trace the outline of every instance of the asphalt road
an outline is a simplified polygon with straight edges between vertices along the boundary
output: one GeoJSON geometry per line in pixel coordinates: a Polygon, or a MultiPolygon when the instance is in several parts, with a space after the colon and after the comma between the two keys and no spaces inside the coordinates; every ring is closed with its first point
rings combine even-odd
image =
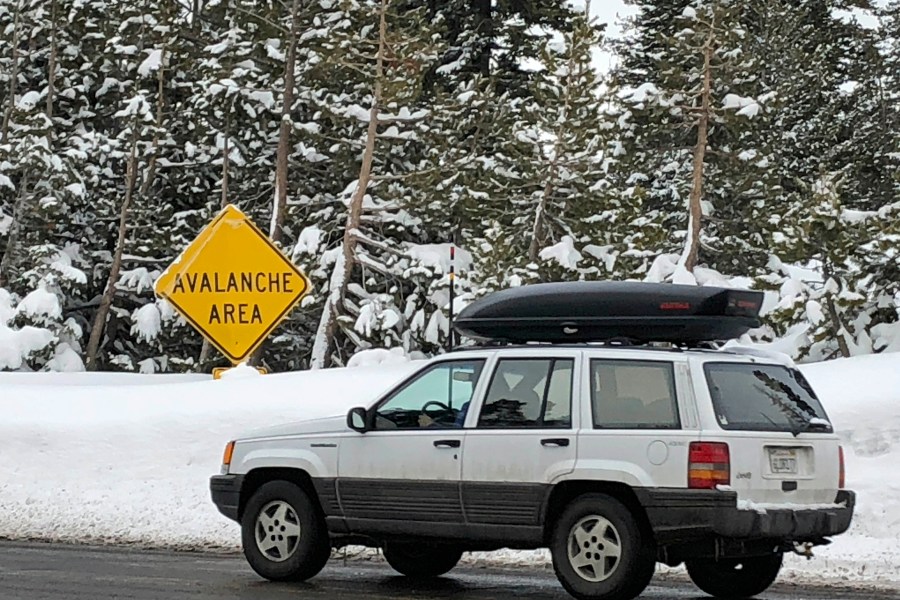
{"type": "MultiPolygon", "coordinates": [[[[263,581],[252,572],[241,556],[194,553],[152,552],[125,549],[39,544],[0,543],[0,600],[104,600],[108,599],[163,600],[338,600],[423,599],[486,600],[517,599],[565,600],[570,598],[560,587],[551,573],[541,570],[490,570],[462,567],[431,583],[412,583],[397,575],[383,562],[333,560],[319,576],[304,584],[275,584],[263,581]]],[[[898,600],[900,592],[779,586],[760,598],[768,600],[898,600]]],[[[703,595],[687,583],[655,580],[641,598],[652,599],[703,599],[703,595]]]]}

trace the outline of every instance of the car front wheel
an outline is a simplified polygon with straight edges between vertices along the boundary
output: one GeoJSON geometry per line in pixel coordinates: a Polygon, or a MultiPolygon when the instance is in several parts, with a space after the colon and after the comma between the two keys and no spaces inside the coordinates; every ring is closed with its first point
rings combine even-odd
{"type": "Polygon", "coordinates": [[[317,575],[325,565],[330,555],[330,544],[324,521],[315,504],[303,489],[291,482],[278,480],[266,483],[255,492],[248,502],[241,521],[243,550],[248,563],[260,576],[273,581],[302,581],[317,575]]]}
{"type": "Polygon", "coordinates": [[[646,538],[630,510],[615,498],[604,494],[588,494],[575,499],[564,511],[556,525],[551,543],[551,551],[555,572],[563,587],[572,595],[580,600],[629,600],[640,595],[649,583],[655,569],[655,553],[652,541],[646,538]]]}
{"type": "Polygon", "coordinates": [[[750,598],[762,593],[772,585],[777,577],[782,565],[783,553],[775,553],[770,555],[755,557],[720,559],[695,559],[686,561],[686,568],[691,579],[699,589],[713,597],[725,599],[739,599],[750,598]]]}
{"type": "Polygon", "coordinates": [[[448,572],[455,567],[461,558],[462,552],[458,549],[448,546],[440,546],[423,543],[388,543],[383,550],[384,557],[392,568],[403,575],[413,578],[429,578],[438,577],[448,572]]]}

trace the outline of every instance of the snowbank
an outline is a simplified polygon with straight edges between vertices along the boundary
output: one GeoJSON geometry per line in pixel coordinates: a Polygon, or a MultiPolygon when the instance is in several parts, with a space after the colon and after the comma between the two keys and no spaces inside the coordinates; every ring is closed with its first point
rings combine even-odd
{"type": "MultiPolygon", "coordinates": [[[[850,579],[900,582],[900,353],[887,353],[801,366],[803,371],[822,398],[831,419],[844,442],[847,471],[847,486],[858,493],[856,516],[847,535],[835,538],[834,545],[816,552],[829,573],[850,579]]],[[[814,576],[817,570],[816,560],[808,562],[797,559],[795,570],[814,576]]]]}
{"type": "MultiPolygon", "coordinates": [[[[414,363],[392,363],[397,358],[370,353],[359,357],[360,367],[212,381],[208,376],[185,375],[71,374],[0,374],[0,537],[134,544],[187,548],[238,548],[239,528],[216,512],[209,498],[207,478],[218,471],[223,444],[243,431],[284,421],[339,414],[362,399],[372,398],[418,366],[414,363]]],[[[845,442],[848,486],[860,493],[857,514],[849,534],[835,538],[833,546],[817,549],[813,561],[789,556],[783,579],[820,582],[861,581],[893,587],[900,583],[900,354],[886,354],[801,366],[822,397],[829,415],[845,442]]],[[[468,561],[547,566],[547,552],[504,551],[467,557],[468,561]]]]}
{"type": "Polygon", "coordinates": [[[339,414],[355,404],[377,395],[414,368],[415,364],[340,369],[213,381],[209,376],[104,374],[0,373],[0,537],[131,544],[185,548],[235,548],[240,539],[236,527],[216,512],[209,499],[208,478],[219,471],[224,443],[245,431],[281,422],[339,414]]]}

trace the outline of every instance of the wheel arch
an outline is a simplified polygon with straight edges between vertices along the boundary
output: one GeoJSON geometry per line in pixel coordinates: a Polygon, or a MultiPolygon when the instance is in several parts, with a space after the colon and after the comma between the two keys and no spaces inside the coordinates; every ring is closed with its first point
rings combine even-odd
{"type": "Polygon", "coordinates": [[[630,485],[620,482],[592,480],[567,480],[555,484],[548,495],[543,508],[543,536],[545,545],[550,543],[558,517],[569,503],[581,496],[594,493],[604,494],[616,499],[629,509],[637,521],[643,535],[655,545],[656,541],[647,513],[634,490],[630,485]]]}
{"type": "Polygon", "coordinates": [[[316,507],[320,516],[324,517],[324,511],[311,477],[309,473],[303,469],[291,467],[260,467],[251,470],[245,474],[241,488],[238,511],[238,521],[242,519],[246,505],[255,492],[263,485],[268,482],[281,480],[296,484],[305,492],[316,507]]]}

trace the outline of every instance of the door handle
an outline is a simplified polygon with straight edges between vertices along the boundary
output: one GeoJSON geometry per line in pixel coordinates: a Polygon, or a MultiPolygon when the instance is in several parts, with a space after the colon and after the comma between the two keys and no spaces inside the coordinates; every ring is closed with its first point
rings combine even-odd
{"type": "Polygon", "coordinates": [[[541,445],[547,447],[565,447],[569,446],[570,442],[569,438],[547,438],[541,440],[541,445]]]}
{"type": "Polygon", "coordinates": [[[460,440],[434,440],[433,445],[437,448],[458,448],[462,445],[460,440]]]}

